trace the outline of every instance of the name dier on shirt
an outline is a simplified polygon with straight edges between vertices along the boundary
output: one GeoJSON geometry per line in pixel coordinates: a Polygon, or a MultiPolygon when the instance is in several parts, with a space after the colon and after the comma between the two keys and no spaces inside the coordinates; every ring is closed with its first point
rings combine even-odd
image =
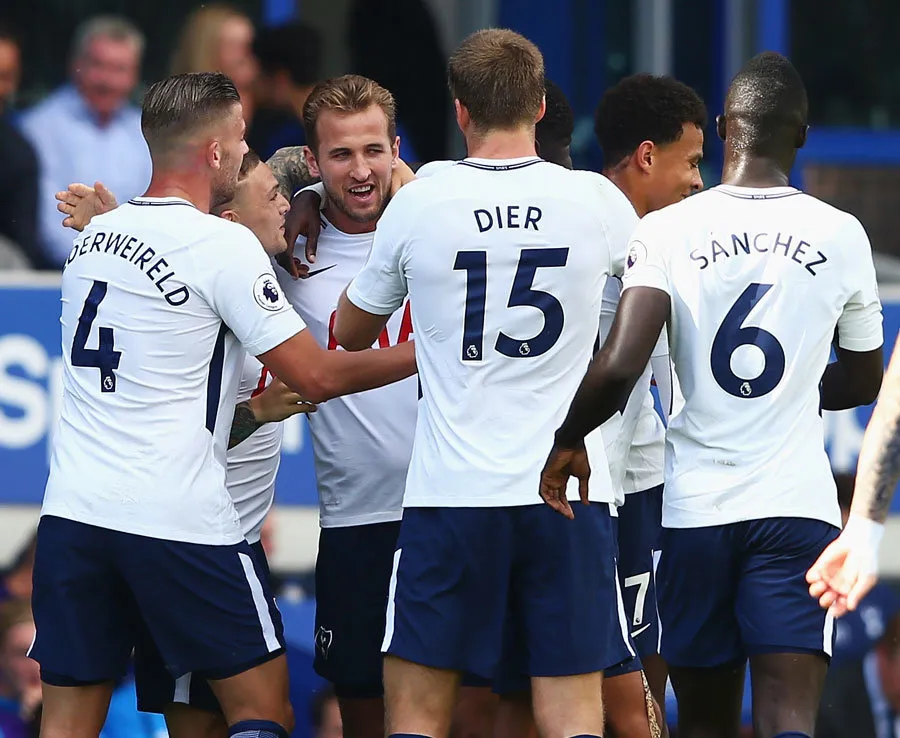
{"type": "Polygon", "coordinates": [[[730,243],[726,237],[724,245],[714,238],[710,242],[705,249],[694,249],[690,254],[691,260],[700,263],[699,270],[705,269],[711,264],[727,260],[733,256],[748,255],[752,253],[767,253],[788,258],[802,266],[815,277],[818,273],[813,267],[826,263],[828,258],[820,251],[813,249],[810,243],[788,234],[785,241],[783,234],[756,233],[752,236],[746,233],[740,234],[730,234],[730,243]]]}
{"type": "Polygon", "coordinates": [[[154,284],[170,305],[177,306],[183,305],[191,296],[184,285],[168,289],[165,283],[176,275],[172,270],[162,273],[166,269],[171,269],[166,259],[160,256],[148,269],[147,264],[156,258],[156,251],[152,247],[141,242],[135,248],[134,244],[139,240],[126,234],[98,232],[85,236],[81,243],[76,243],[66,262],[66,266],[80,256],[96,252],[117,256],[138,267],[154,284]]]}

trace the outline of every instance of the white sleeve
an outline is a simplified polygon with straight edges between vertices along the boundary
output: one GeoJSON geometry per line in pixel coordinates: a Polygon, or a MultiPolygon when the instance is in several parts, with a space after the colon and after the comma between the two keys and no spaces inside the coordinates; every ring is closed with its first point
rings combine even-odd
{"type": "Polygon", "coordinates": [[[839,248],[850,256],[848,274],[852,279],[848,297],[838,321],[838,340],[840,347],[851,351],[862,352],[871,351],[883,346],[882,308],[878,292],[876,274],[869,240],[863,227],[856,218],[851,218],[848,227],[842,229],[836,240],[839,248]]]}
{"type": "Polygon", "coordinates": [[[628,247],[626,268],[623,278],[623,290],[636,286],[643,286],[657,288],[671,295],[666,259],[655,222],[654,214],[650,214],[640,221],[633,233],[628,247]]]}
{"type": "Polygon", "coordinates": [[[408,291],[402,258],[408,239],[407,233],[410,216],[410,200],[408,187],[404,187],[393,197],[378,222],[371,250],[367,262],[347,288],[347,298],[357,307],[373,315],[390,315],[401,306],[408,291]]]}
{"type": "Polygon", "coordinates": [[[651,356],[650,364],[656,386],[659,392],[660,402],[665,422],[667,423],[673,407],[673,370],[669,353],[666,327],[664,327],[651,356]]]}
{"type": "Polygon", "coordinates": [[[617,277],[611,276],[607,278],[602,295],[601,303],[600,322],[600,339],[601,345],[606,341],[610,333],[620,298],[621,290],[621,282],[617,277]]]}
{"type": "Polygon", "coordinates": [[[305,325],[286,299],[261,244],[249,229],[233,224],[231,229],[216,234],[218,270],[212,275],[207,291],[211,306],[250,354],[256,357],[274,348],[303,330],[305,325]]]}
{"type": "Polygon", "coordinates": [[[586,187],[590,187],[600,194],[597,215],[600,221],[602,231],[605,236],[610,255],[610,274],[621,278],[625,267],[628,240],[639,221],[636,211],[626,195],[610,180],[602,175],[587,171],[576,171],[571,174],[582,179],[586,187]]]}

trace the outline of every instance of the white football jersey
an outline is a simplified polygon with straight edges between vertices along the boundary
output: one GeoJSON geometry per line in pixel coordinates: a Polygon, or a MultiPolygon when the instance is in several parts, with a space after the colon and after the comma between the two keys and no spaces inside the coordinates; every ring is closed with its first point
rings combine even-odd
{"type": "MultiPolygon", "coordinates": [[[[513,160],[466,159],[435,176],[409,183],[392,199],[379,223],[369,261],[347,290],[350,301],[373,314],[393,314],[409,295],[416,332],[416,352],[422,395],[404,506],[478,507],[540,504],[538,488],[541,469],[567,408],[589,362],[598,331],[601,296],[608,275],[622,273],[625,243],[638,218],[628,200],[608,179],[590,172],[573,172],[533,157],[513,160]]],[[[588,449],[592,463],[591,499],[608,502],[613,498],[602,441],[588,449]]],[[[569,493],[577,499],[577,485],[573,483],[569,493]]]]}
{"type": "MultiPolygon", "coordinates": [[[[283,433],[283,422],[264,424],[248,437],[227,452],[226,486],[235,504],[246,540],[251,543],[259,542],[261,529],[274,500],[276,476],[279,468],[283,433]]],[[[273,376],[259,360],[248,354],[244,360],[236,401],[240,403],[248,400],[264,391],[271,383],[273,376]]]]}
{"type": "Polygon", "coordinates": [[[643,218],[632,236],[623,288],[650,286],[669,293],[672,305],[669,326],[670,351],[685,403],[671,415],[668,425],[663,523],[667,527],[701,527],[769,517],[813,518],[841,526],[832,472],[825,452],[819,388],[837,329],[840,347],[861,353],[882,346],[882,318],[870,243],[857,219],[791,187],[761,189],[719,186],[643,218]]]}
{"type": "Polygon", "coordinates": [[[63,274],[61,323],[64,393],[42,513],[128,533],[201,544],[230,545],[244,538],[240,523],[225,481],[226,449],[245,349],[255,356],[270,350],[304,329],[304,324],[287,303],[259,241],[246,227],[203,213],[179,198],[138,198],[96,219],[77,239],[63,274]]]}
{"type": "MultiPolygon", "coordinates": [[[[320,525],[325,528],[351,526],[401,520],[404,489],[415,432],[418,396],[418,379],[413,376],[390,385],[333,399],[320,405],[316,413],[308,416],[313,445],[320,509],[320,525]]],[[[324,218],[318,243],[316,263],[310,265],[307,279],[294,280],[279,266],[276,271],[287,298],[304,320],[319,344],[331,350],[340,350],[332,332],[338,299],[347,285],[364,265],[371,249],[374,233],[348,234],[341,232],[324,218]]],[[[373,349],[393,346],[413,339],[409,302],[390,319],[373,349]]],[[[295,251],[303,252],[302,238],[295,251]]]]}

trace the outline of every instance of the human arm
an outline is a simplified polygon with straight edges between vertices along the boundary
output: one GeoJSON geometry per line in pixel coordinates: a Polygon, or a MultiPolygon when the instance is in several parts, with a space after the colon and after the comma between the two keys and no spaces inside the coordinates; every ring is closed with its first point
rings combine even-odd
{"type": "Polygon", "coordinates": [[[372,345],[391,316],[402,304],[407,294],[407,284],[405,270],[405,251],[410,240],[409,225],[416,207],[415,198],[405,197],[409,190],[402,190],[389,204],[379,222],[367,262],[343,293],[339,300],[333,329],[334,335],[339,344],[349,351],[359,351],[372,345]]]}
{"type": "Polygon", "coordinates": [[[285,217],[285,238],[289,248],[275,259],[295,279],[302,276],[300,269],[295,260],[293,252],[295,244],[300,235],[305,236],[307,241],[306,251],[307,261],[314,264],[316,246],[320,230],[319,209],[321,199],[314,193],[308,192],[308,187],[320,180],[310,172],[305,155],[306,146],[294,146],[278,149],[267,162],[278,182],[280,191],[290,203],[290,208],[285,217]]]}
{"type": "Polygon", "coordinates": [[[300,395],[290,390],[284,383],[277,379],[273,380],[261,393],[236,405],[228,445],[229,449],[238,445],[266,423],[280,422],[296,414],[303,413],[314,413],[317,409],[316,405],[305,401],[300,395]]]}
{"type": "Polygon", "coordinates": [[[115,195],[98,180],[93,187],[80,183],[70,183],[65,191],[56,192],[55,198],[59,203],[56,209],[67,217],[62,220],[62,225],[80,232],[97,216],[115,209],[118,205],[115,195]]]}
{"type": "Polygon", "coordinates": [[[881,348],[883,343],[881,306],[870,243],[863,227],[855,218],[847,217],[834,237],[846,255],[845,263],[841,265],[848,286],[847,297],[837,324],[836,338],[834,345],[837,361],[828,365],[821,381],[821,403],[824,410],[842,410],[873,403],[878,395],[883,373],[884,359],[881,348]]]}
{"type": "Polygon", "coordinates": [[[855,610],[877,581],[878,551],[888,513],[900,475],[900,345],[896,343],[875,409],[866,430],[859,456],[854,493],[848,523],[838,538],[826,548],[807,574],[810,594],[837,617],[849,610],[855,610]]]}

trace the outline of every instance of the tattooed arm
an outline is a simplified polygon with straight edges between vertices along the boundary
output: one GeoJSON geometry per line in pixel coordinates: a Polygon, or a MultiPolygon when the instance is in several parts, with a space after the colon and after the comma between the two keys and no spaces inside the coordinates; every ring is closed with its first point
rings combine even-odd
{"type": "Polygon", "coordinates": [[[299,394],[293,392],[278,379],[273,379],[270,385],[262,392],[249,400],[236,404],[235,411],[229,438],[228,449],[233,448],[250,436],[263,425],[270,422],[279,422],[298,413],[314,413],[317,405],[304,401],[299,394]]]}
{"type": "Polygon", "coordinates": [[[873,414],[867,427],[859,456],[857,476],[851,512],[880,523],[885,521],[900,475],[900,342],[894,349],[873,414]]]}
{"type": "Polygon", "coordinates": [[[810,594],[836,618],[851,610],[855,610],[877,581],[879,545],[884,531],[884,524],[900,474],[900,343],[894,349],[875,409],[865,434],[859,458],[856,484],[848,522],[839,537],[826,548],[807,574],[810,594]]]}
{"type": "Polygon", "coordinates": [[[310,172],[305,158],[303,146],[296,146],[282,148],[276,151],[267,162],[278,182],[281,193],[290,201],[295,193],[302,188],[319,181],[319,177],[314,177],[310,172]]]}

